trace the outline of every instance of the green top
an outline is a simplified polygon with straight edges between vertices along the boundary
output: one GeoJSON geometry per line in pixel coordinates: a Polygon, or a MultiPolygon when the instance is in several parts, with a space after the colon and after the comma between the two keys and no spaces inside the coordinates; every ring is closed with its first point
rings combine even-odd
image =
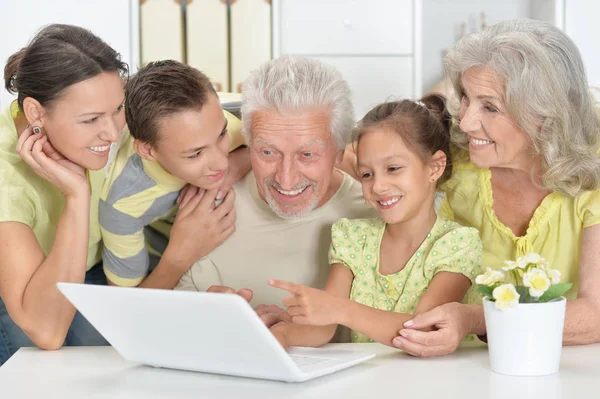
{"type": "MultiPolygon", "coordinates": [[[[477,229],[469,227],[464,227],[438,215],[436,222],[424,241],[408,261],[403,269],[396,273],[382,276],[379,271],[379,251],[386,224],[382,219],[340,219],[332,226],[332,242],[329,253],[329,264],[340,263],[349,268],[354,276],[350,299],[377,309],[412,314],[435,274],[441,271],[461,273],[473,281],[481,271],[482,244],[477,229]]],[[[373,342],[370,338],[352,330],[352,342],[373,342]]]]}

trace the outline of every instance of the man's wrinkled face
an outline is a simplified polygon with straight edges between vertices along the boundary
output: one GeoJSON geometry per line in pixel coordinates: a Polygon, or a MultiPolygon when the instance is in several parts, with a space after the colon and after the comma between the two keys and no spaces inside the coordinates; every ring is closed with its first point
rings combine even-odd
{"type": "Polygon", "coordinates": [[[252,114],[251,131],[251,163],[257,182],[259,195],[278,216],[287,219],[300,218],[326,202],[330,197],[330,187],[333,176],[337,153],[335,141],[332,136],[330,128],[330,113],[328,109],[315,109],[292,114],[282,114],[275,110],[257,111],[252,114]]]}

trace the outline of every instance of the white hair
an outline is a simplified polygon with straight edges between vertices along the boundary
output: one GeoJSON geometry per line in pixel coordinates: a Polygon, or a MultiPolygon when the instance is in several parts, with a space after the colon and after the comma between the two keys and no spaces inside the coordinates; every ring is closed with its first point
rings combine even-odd
{"type": "MultiPolygon", "coordinates": [[[[444,61],[446,71],[452,82],[457,95],[448,106],[454,117],[458,118],[459,102],[462,91],[461,76],[469,68],[483,66],[491,69],[501,78],[504,86],[504,99],[508,112],[532,141],[536,153],[540,155],[544,163],[543,186],[553,191],[560,192],[568,196],[575,196],[583,191],[594,190],[600,186],[600,157],[597,153],[600,145],[600,120],[593,96],[587,82],[584,66],[578,49],[571,39],[556,27],[548,23],[536,20],[523,19],[501,22],[460,40],[448,51],[444,61]]],[[[456,128],[454,138],[458,146],[466,147],[466,136],[456,128]]]]}
{"type": "Polygon", "coordinates": [[[338,150],[343,149],[349,143],[355,121],[349,86],[342,76],[335,68],[317,60],[299,57],[284,56],[265,63],[251,74],[245,81],[243,87],[243,102],[241,110],[243,125],[243,134],[247,144],[250,144],[250,130],[253,112],[258,111],[276,110],[280,113],[296,113],[312,109],[330,109],[330,129],[338,150]]]}

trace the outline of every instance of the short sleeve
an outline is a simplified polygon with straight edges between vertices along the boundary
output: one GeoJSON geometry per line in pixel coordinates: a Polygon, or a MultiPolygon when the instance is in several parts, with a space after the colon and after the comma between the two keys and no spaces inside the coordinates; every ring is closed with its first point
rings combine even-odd
{"type": "Polygon", "coordinates": [[[600,224],[600,190],[596,190],[594,191],[585,192],[576,197],[576,212],[581,221],[584,228],[599,224],[600,224]]]}
{"type": "Polygon", "coordinates": [[[457,227],[440,237],[432,247],[425,264],[425,268],[432,271],[431,279],[436,274],[443,271],[463,274],[473,282],[476,276],[481,273],[482,243],[477,229],[470,227],[457,227]]]}
{"type": "Polygon", "coordinates": [[[33,228],[35,217],[35,202],[32,196],[36,193],[32,193],[24,187],[14,184],[13,179],[14,171],[0,170],[0,222],[19,222],[33,228]]]}
{"type": "Polygon", "coordinates": [[[350,269],[355,275],[362,262],[362,258],[363,248],[366,240],[362,238],[360,226],[356,225],[353,221],[343,218],[334,223],[331,230],[331,244],[329,252],[329,264],[334,264],[338,263],[343,265],[350,269]]]}
{"type": "Polygon", "coordinates": [[[102,200],[99,207],[99,215],[103,244],[102,255],[104,272],[109,280],[113,283],[120,286],[137,286],[142,282],[148,273],[149,265],[149,255],[142,226],[134,218],[120,212],[102,200]]]}

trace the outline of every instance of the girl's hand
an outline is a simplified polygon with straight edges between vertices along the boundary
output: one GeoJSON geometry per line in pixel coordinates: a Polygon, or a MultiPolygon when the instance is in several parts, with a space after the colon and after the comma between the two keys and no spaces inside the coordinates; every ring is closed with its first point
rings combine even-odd
{"type": "Polygon", "coordinates": [[[279,280],[269,280],[269,285],[292,293],[292,295],[283,299],[282,304],[288,307],[287,311],[292,318],[294,323],[322,326],[334,324],[340,324],[344,314],[344,299],[335,296],[328,292],[301,285],[279,280]]]}
{"type": "Polygon", "coordinates": [[[60,189],[61,192],[66,196],[78,195],[86,192],[89,196],[89,187],[85,173],[85,169],[66,158],[55,149],[48,140],[47,136],[42,134],[34,134],[32,128],[28,127],[20,136],[16,146],[16,151],[27,164],[41,177],[49,181],[60,189]]]}

